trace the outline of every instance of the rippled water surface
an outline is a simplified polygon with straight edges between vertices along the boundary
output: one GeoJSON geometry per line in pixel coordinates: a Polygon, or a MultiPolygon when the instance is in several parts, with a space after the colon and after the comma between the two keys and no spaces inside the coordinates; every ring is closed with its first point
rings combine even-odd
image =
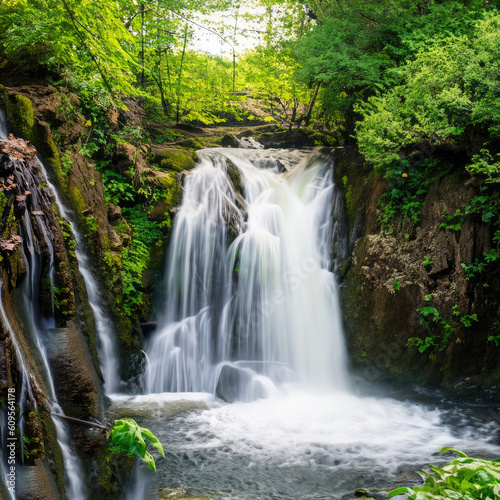
{"type": "Polygon", "coordinates": [[[444,446],[454,446],[472,455],[494,458],[500,454],[498,425],[495,421],[494,405],[462,404],[460,410],[455,402],[426,395],[426,402],[417,404],[389,398],[361,397],[343,392],[316,394],[295,391],[281,397],[247,403],[223,404],[207,394],[159,394],[132,398],[121,396],[114,400],[117,412],[129,414],[132,410],[142,425],[151,429],[165,446],[166,458],[157,457],[158,472],[147,479],[150,493],[160,488],[183,488],[194,494],[212,493],[216,498],[276,498],[341,498],[345,495],[353,495],[356,488],[386,488],[409,480],[401,477],[429,462],[441,462],[446,459],[433,455],[444,446]]]}

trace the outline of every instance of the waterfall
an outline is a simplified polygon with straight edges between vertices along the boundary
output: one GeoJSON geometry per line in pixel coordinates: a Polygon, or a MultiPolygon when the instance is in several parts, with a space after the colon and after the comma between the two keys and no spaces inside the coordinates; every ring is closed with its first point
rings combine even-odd
{"type": "MultiPolygon", "coordinates": [[[[109,395],[118,391],[120,381],[119,372],[119,368],[120,364],[115,329],[109,314],[106,314],[102,306],[104,302],[99,286],[91,270],[89,257],[85,247],[85,240],[74,222],[73,216],[65,207],[61,200],[57,190],[51,181],[47,179],[47,186],[51,189],[54,196],[60,217],[64,218],[70,225],[76,244],[75,251],[78,265],[78,269],[84,280],[87,293],[87,298],[92,310],[98,342],[98,354],[101,370],[104,380],[104,385],[105,393],[109,395]]],[[[47,170],[41,161],[45,173],[47,170]]]]}
{"type": "MultiPolygon", "coordinates": [[[[16,293],[19,306],[28,332],[34,344],[40,367],[43,372],[49,394],[48,404],[52,413],[63,414],[56,392],[48,354],[52,339],[52,330],[55,326],[55,320],[52,312],[47,315],[47,311],[42,311],[40,305],[40,283],[43,265],[47,268],[53,308],[54,268],[54,250],[50,225],[42,210],[52,210],[50,202],[45,192],[39,188],[36,174],[31,165],[27,163],[21,167],[17,161],[10,165],[17,186],[23,186],[30,195],[29,202],[20,208],[20,232],[22,240],[22,253],[26,264],[27,274],[16,293]],[[45,248],[50,262],[44,262],[41,248],[45,248]]],[[[69,498],[84,499],[88,497],[83,481],[82,469],[79,458],[70,445],[70,434],[68,426],[56,417],[53,421],[56,431],[56,436],[63,456],[66,490],[69,498]]],[[[3,112],[0,115],[0,139],[6,138],[8,134],[7,121],[3,112]]],[[[20,360],[23,371],[27,369],[21,356],[20,360]]],[[[6,320],[2,307],[2,321],[6,320]]],[[[13,343],[17,346],[14,334],[13,343]]],[[[27,372],[23,377],[30,376],[27,372]]]]}
{"type": "MultiPolygon", "coordinates": [[[[8,334],[13,346],[17,362],[20,366],[22,379],[21,390],[17,402],[20,419],[18,423],[20,434],[21,447],[23,447],[24,423],[23,419],[24,407],[26,400],[26,392],[31,402],[36,403],[33,392],[32,382],[39,391],[35,380],[30,377],[26,362],[14,331],[11,326],[4,309],[2,299],[2,289],[3,282],[0,280],[0,319],[3,328],[8,334]]],[[[5,407],[0,414],[0,456],[2,471],[2,480],[4,488],[4,493],[9,495],[12,500],[16,498],[9,489],[6,482],[8,475],[7,463],[7,458],[6,454],[8,441],[7,436],[8,432],[7,417],[7,408],[5,407]]],[[[17,463],[14,467],[18,468],[17,463]]]]}
{"type": "Polygon", "coordinates": [[[333,161],[317,154],[297,156],[297,152],[281,152],[280,160],[269,157],[269,151],[216,149],[199,151],[197,167],[185,178],[183,199],[175,221],[168,254],[165,285],[166,302],[158,314],[159,329],[147,346],[148,362],[144,376],[145,392],[212,392],[228,401],[246,401],[271,395],[293,383],[318,388],[347,388],[346,360],[335,278],[331,271],[333,232],[336,215],[331,209],[339,206],[339,191],[333,183],[333,161]],[[234,187],[243,184],[244,198],[234,187]]]}
{"type": "MultiPolygon", "coordinates": [[[[75,250],[79,271],[84,280],[89,303],[93,314],[98,342],[98,355],[101,369],[105,382],[104,386],[106,394],[111,394],[117,391],[120,383],[119,372],[119,358],[115,328],[110,318],[101,305],[104,301],[98,284],[92,272],[88,255],[83,237],[75,224],[73,215],[62,202],[58,192],[54,185],[48,177],[46,168],[42,159],[37,158],[41,165],[41,169],[46,175],[44,181],[54,196],[60,217],[66,219],[70,225],[76,244],[75,250]]],[[[0,109],[0,140],[7,139],[8,135],[8,124],[5,112],[0,109]]]]}

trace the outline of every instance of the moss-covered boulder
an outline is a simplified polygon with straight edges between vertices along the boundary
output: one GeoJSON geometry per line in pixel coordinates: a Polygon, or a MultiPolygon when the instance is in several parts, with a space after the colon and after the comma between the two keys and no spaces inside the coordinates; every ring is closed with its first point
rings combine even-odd
{"type": "Polygon", "coordinates": [[[152,161],[162,169],[176,171],[174,172],[179,172],[192,169],[195,165],[195,161],[191,153],[183,149],[161,146],[152,146],[152,161]]]}
{"type": "Polygon", "coordinates": [[[25,95],[16,92],[10,91],[0,86],[0,105],[5,111],[10,124],[13,128],[16,135],[33,143],[44,158],[45,163],[48,165],[58,182],[62,182],[62,168],[58,150],[49,126],[46,122],[35,116],[32,100],[25,95]]]}

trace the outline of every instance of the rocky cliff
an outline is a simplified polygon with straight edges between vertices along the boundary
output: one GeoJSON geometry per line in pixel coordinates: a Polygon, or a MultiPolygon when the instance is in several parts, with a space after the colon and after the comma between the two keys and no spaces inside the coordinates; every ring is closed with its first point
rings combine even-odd
{"type": "Polygon", "coordinates": [[[450,172],[430,184],[422,205],[418,223],[404,219],[383,227],[381,197],[387,189],[387,180],[376,175],[353,148],[340,148],[335,151],[337,182],[344,190],[349,231],[349,255],[341,270],[342,285],[341,296],[347,338],[353,364],[369,380],[393,379],[423,383],[437,383],[447,387],[473,389],[494,387],[500,382],[500,365],[499,348],[491,337],[498,336],[500,269],[497,261],[488,263],[485,272],[474,274],[473,269],[492,248],[492,227],[479,216],[466,216],[459,228],[446,229],[446,218],[467,205],[479,194],[479,184],[458,163],[450,172]]]}

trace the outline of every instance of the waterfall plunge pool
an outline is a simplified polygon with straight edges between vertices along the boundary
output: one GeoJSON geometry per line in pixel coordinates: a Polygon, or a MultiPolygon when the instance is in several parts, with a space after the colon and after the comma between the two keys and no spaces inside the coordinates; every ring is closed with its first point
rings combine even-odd
{"type": "Polygon", "coordinates": [[[500,437],[493,409],[476,402],[460,403],[445,398],[441,392],[431,394],[422,389],[417,402],[386,397],[359,396],[346,392],[315,393],[292,390],[278,397],[246,403],[227,404],[206,393],[166,393],[137,396],[112,396],[113,405],[111,410],[121,416],[132,416],[143,426],[150,429],[163,443],[166,459],[154,452],[158,472],[152,473],[140,463],[140,480],[146,487],[143,498],[157,498],[157,491],[164,488],[184,490],[194,496],[206,495],[212,498],[269,499],[329,499],[354,498],[355,488],[382,489],[395,487],[419,479],[414,472],[427,463],[444,463],[452,458],[434,455],[444,446],[453,446],[473,456],[496,458],[500,452],[500,437]]]}

